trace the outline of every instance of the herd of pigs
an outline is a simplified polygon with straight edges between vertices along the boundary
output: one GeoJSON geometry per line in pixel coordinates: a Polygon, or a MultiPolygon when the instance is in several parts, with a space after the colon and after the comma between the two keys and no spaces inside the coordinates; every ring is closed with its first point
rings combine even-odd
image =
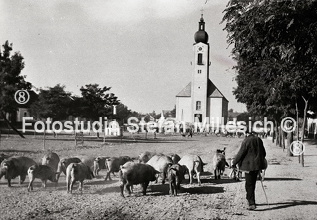
{"type": "MultiPolygon", "coordinates": [[[[141,184],[143,196],[145,195],[148,186],[151,181],[157,181],[160,175],[164,185],[166,178],[169,182],[170,192],[171,195],[177,195],[177,190],[180,190],[180,185],[186,173],[189,175],[189,181],[192,185],[194,173],[196,175],[199,186],[201,184],[200,175],[203,171],[204,164],[206,165],[198,155],[184,155],[182,158],[176,154],[170,155],[158,154],[150,152],[145,152],[139,155],[138,158],[131,158],[127,156],[113,157],[70,157],[61,159],[55,152],[48,152],[42,158],[41,162],[38,165],[33,159],[22,156],[14,156],[10,157],[4,154],[0,155],[0,180],[4,175],[9,187],[11,186],[11,180],[19,176],[20,178],[20,184],[22,184],[28,175],[29,180],[28,191],[34,190],[32,184],[36,178],[41,180],[43,187],[46,187],[47,180],[57,183],[62,172],[66,175],[67,192],[72,193],[74,182],[80,182],[79,189],[81,192],[83,188],[83,181],[86,179],[91,179],[96,177],[101,169],[106,169],[107,171],[105,178],[111,180],[110,174],[119,173],[121,185],[120,186],[121,195],[124,197],[124,189],[130,194],[133,189],[133,185],[141,184]]],[[[213,159],[214,175],[216,179],[220,178],[228,164],[225,157],[225,148],[222,150],[218,149],[213,159]]]]}

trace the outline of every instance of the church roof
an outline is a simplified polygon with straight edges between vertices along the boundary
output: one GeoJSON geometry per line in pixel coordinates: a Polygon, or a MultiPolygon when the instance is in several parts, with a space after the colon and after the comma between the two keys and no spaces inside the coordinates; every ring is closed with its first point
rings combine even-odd
{"type": "Polygon", "coordinates": [[[176,95],[176,97],[191,97],[191,81],[189,84],[176,95]]]}
{"type": "MultiPolygon", "coordinates": [[[[227,101],[228,101],[225,97],[220,91],[209,78],[208,80],[207,97],[210,98],[223,98],[227,101]]],[[[191,81],[189,84],[176,95],[176,97],[191,97],[191,81]]]]}

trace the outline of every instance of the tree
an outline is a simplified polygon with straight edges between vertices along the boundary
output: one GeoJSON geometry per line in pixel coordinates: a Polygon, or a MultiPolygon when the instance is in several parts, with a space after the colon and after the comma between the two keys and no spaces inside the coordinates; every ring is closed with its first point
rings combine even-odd
{"type": "Polygon", "coordinates": [[[32,89],[31,88],[31,84],[25,80],[25,76],[21,75],[21,72],[24,67],[24,63],[23,59],[24,59],[20,52],[16,52],[11,56],[12,46],[12,42],[10,45],[7,40],[4,45],[2,45],[3,49],[3,53],[0,49],[0,115],[12,129],[16,132],[22,137],[24,137],[10,122],[6,117],[6,113],[12,114],[16,114],[18,106],[14,98],[15,91],[23,89],[28,90],[32,89]]]}
{"type": "Polygon", "coordinates": [[[175,104],[173,109],[172,109],[170,113],[171,113],[171,117],[175,118],[176,116],[176,106],[175,104]]]}
{"type": "Polygon", "coordinates": [[[52,118],[53,121],[58,120],[64,120],[70,115],[72,98],[70,93],[65,91],[65,86],[63,86],[59,84],[55,85],[57,86],[46,88],[48,89],[41,89],[37,101],[31,104],[29,111],[31,115],[37,118],[52,118]]]}
{"type": "Polygon", "coordinates": [[[129,117],[131,117],[132,112],[128,107],[121,103],[116,106],[116,116],[115,114],[116,120],[117,118],[119,122],[125,121],[125,122],[127,121],[129,117]]]}
{"type": "Polygon", "coordinates": [[[83,100],[82,101],[83,107],[82,105],[81,110],[82,116],[87,118],[91,120],[98,120],[100,116],[101,117],[108,117],[113,115],[113,110],[112,106],[114,105],[118,105],[119,101],[117,97],[112,93],[106,93],[112,88],[110,87],[105,86],[101,88],[100,89],[98,84],[87,84],[89,85],[85,85],[85,87],[81,87],[80,92],[81,90],[83,100]]]}
{"type": "Polygon", "coordinates": [[[306,113],[309,108],[309,104],[316,100],[317,88],[317,80],[315,76],[317,71],[317,44],[316,40],[317,30],[317,25],[315,17],[317,16],[317,2],[312,0],[302,1],[284,1],[250,0],[243,1],[231,0],[226,8],[223,20],[226,24],[225,30],[228,30],[228,43],[234,46],[232,52],[233,57],[237,62],[235,68],[238,73],[237,81],[238,86],[233,93],[239,101],[246,104],[249,112],[256,115],[260,115],[272,117],[276,122],[276,127],[281,118],[287,116],[295,116],[295,108],[296,104],[304,117],[304,130],[306,118],[306,113]]]}

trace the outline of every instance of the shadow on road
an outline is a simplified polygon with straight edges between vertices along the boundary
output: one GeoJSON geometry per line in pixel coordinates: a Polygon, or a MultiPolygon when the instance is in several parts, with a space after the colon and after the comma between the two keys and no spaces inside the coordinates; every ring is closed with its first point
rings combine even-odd
{"type": "MultiPolygon", "coordinates": [[[[269,208],[261,209],[257,209],[257,211],[258,211],[276,210],[286,208],[294,206],[309,205],[317,205],[317,201],[313,201],[297,200],[291,200],[293,201],[277,203],[270,204],[271,207],[269,208]],[[273,206],[275,207],[272,207],[273,206]]],[[[267,204],[259,204],[256,206],[267,206],[267,204]]]]}
{"type": "Polygon", "coordinates": [[[265,177],[264,181],[299,181],[303,179],[295,178],[285,178],[279,177],[275,178],[265,177]]]}
{"type": "Polygon", "coordinates": [[[8,149],[1,149],[0,152],[13,153],[18,153],[16,152],[25,153],[36,153],[39,151],[35,150],[37,151],[26,150],[22,150],[8,149]]]}

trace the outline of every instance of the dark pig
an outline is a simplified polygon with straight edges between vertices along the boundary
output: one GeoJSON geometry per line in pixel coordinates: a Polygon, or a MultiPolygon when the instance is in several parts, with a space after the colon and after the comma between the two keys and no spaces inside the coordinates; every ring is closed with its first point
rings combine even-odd
{"type": "Polygon", "coordinates": [[[0,165],[1,163],[4,159],[10,158],[8,157],[11,157],[2,153],[0,155],[0,165]]]}
{"type": "Polygon", "coordinates": [[[24,181],[26,177],[29,166],[30,168],[32,165],[36,165],[36,162],[30,158],[21,156],[22,157],[11,157],[7,159],[3,160],[0,166],[0,180],[3,175],[8,181],[8,186],[11,187],[11,179],[18,177],[16,176],[20,176],[20,183],[21,185],[24,181]]]}
{"type": "Polygon", "coordinates": [[[120,166],[124,164],[129,161],[133,161],[132,160],[130,157],[126,156],[122,156],[120,157],[115,157],[107,158],[106,160],[106,164],[108,168],[108,171],[106,176],[105,179],[106,181],[109,177],[109,180],[111,180],[110,173],[119,172],[120,168],[120,166]]]}
{"type": "Polygon", "coordinates": [[[220,179],[220,176],[223,175],[224,171],[225,171],[225,167],[228,166],[229,168],[229,165],[226,160],[225,154],[225,150],[226,148],[222,149],[224,150],[217,149],[216,153],[213,158],[213,164],[215,179],[220,179]]]}
{"type": "Polygon", "coordinates": [[[146,195],[146,191],[150,181],[154,181],[156,180],[156,176],[159,172],[157,171],[151,166],[147,164],[130,162],[128,162],[121,166],[119,173],[119,174],[121,181],[120,190],[121,188],[121,194],[124,198],[124,187],[128,192],[130,196],[131,192],[130,188],[134,185],[141,184],[142,186],[142,191],[143,195],[146,195]]]}
{"type": "Polygon", "coordinates": [[[99,156],[95,158],[93,166],[93,172],[95,176],[98,176],[99,171],[102,169],[108,169],[106,162],[106,159],[111,157],[105,157],[99,156]]]}
{"type": "Polygon", "coordinates": [[[180,190],[180,185],[184,177],[186,171],[184,167],[178,164],[174,164],[168,168],[167,176],[169,180],[170,194],[176,196],[177,196],[177,190],[180,190]]]}
{"type": "Polygon", "coordinates": [[[170,156],[173,162],[173,164],[177,164],[181,159],[179,155],[177,154],[171,154],[171,156],[170,156]]]}
{"type": "Polygon", "coordinates": [[[35,179],[36,178],[41,179],[43,188],[46,188],[46,184],[47,180],[50,180],[52,182],[56,182],[57,184],[56,173],[53,169],[53,168],[47,165],[31,165],[33,166],[29,167],[28,172],[29,181],[28,190],[29,191],[33,190],[33,185],[32,185],[35,179]]]}
{"type": "Polygon", "coordinates": [[[78,181],[80,182],[79,190],[82,192],[83,186],[83,181],[86,179],[90,179],[94,178],[93,172],[91,171],[90,167],[85,164],[82,162],[78,163],[73,163],[69,164],[66,170],[66,177],[67,189],[67,193],[72,193],[72,189],[75,182],[78,181]]]}

